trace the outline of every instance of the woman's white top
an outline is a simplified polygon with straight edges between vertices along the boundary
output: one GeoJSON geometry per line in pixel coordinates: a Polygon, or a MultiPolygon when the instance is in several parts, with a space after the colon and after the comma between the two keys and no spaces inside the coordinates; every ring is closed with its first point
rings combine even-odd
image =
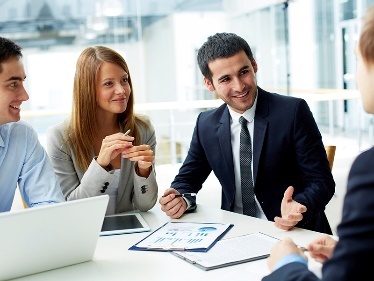
{"type": "Polygon", "coordinates": [[[117,198],[119,182],[120,173],[120,169],[117,169],[114,171],[115,179],[108,187],[105,193],[109,195],[109,202],[107,208],[106,215],[111,215],[115,214],[116,198],[117,198]]]}

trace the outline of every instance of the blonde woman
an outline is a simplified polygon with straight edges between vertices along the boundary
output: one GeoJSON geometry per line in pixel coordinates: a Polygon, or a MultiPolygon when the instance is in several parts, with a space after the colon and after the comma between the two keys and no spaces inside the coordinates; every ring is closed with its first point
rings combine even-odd
{"type": "Polygon", "coordinates": [[[47,132],[47,151],[56,173],[64,195],[67,200],[71,200],[106,194],[111,196],[106,215],[133,210],[147,211],[155,205],[158,192],[154,165],[156,140],[154,128],[147,117],[134,114],[134,94],[129,69],[125,60],[120,54],[109,48],[101,46],[87,48],[82,52],[77,61],[73,92],[73,107],[71,117],[63,122],[49,128],[47,132]]]}

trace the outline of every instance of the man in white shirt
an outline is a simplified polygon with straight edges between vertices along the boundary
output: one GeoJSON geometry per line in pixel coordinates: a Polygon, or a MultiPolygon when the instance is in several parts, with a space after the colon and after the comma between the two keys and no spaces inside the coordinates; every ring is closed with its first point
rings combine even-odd
{"type": "Polygon", "coordinates": [[[46,204],[61,202],[65,201],[46,152],[39,142],[37,134],[30,125],[20,120],[20,112],[22,102],[28,100],[29,96],[24,88],[23,82],[26,76],[22,60],[21,47],[10,40],[0,37],[0,177],[1,181],[0,188],[0,212],[10,211],[15,193],[18,184],[23,199],[29,207],[46,204]]]}

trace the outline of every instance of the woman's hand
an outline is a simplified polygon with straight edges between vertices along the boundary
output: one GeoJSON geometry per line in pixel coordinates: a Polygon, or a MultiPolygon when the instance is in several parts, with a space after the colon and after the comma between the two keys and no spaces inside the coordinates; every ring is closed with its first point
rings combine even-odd
{"type": "Polygon", "coordinates": [[[107,136],[103,139],[99,154],[96,160],[98,164],[104,168],[110,164],[110,162],[122,152],[126,149],[133,147],[132,142],[134,139],[134,137],[128,136],[122,133],[118,133],[111,135],[107,136]]]}
{"type": "Polygon", "coordinates": [[[121,153],[123,158],[127,158],[131,161],[137,162],[137,174],[142,177],[148,177],[150,173],[150,168],[152,165],[153,160],[154,162],[154,154],[149,145],[141,145],[137,146],[134,146],[125,148],[121,153]]]}

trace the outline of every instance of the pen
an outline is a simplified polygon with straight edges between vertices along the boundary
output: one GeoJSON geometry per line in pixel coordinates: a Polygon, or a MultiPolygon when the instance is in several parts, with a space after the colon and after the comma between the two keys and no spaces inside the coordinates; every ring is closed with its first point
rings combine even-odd
{"type": "Polygon", "coordinates": [[[127,130],[124,134],[126,137],[130,132],[132,130],[128,129],[130,130],[127,130]]]}
{"type": "MultiPolygon", "coordinates": [[[[175,194],[175,198],[184,197],[193,197],[197,195],[196,193],[184,193],[182,194],[175,194]]],[[[168,195],[164,195],[161,197],[165,197],[168,195]]]]}
{"type": "Polygon", "coordinates": [[[299,246],[301,247],[297,247],[302,251],[305,252],[310,251],[305,247],[299,246]]]}
{"type": "MultiPolygon", "coordinates": [[[[306,247],[302,246],[298,246],[297,244],[298,249],[299,249],[303,252],[307,252],[309,251],[306,247]]],[[[270,237],[277,240],[281,240],[280,239],[269,235],[264,233],[260,232],[262,234],[270,237]]]]}
{"type": "Polygon", "coordinates": [[[175,198],[180,197],[193,197],[197,195],[196,193],[185,193],[181,194],[177,194],[176,193],[175,198]]]}

